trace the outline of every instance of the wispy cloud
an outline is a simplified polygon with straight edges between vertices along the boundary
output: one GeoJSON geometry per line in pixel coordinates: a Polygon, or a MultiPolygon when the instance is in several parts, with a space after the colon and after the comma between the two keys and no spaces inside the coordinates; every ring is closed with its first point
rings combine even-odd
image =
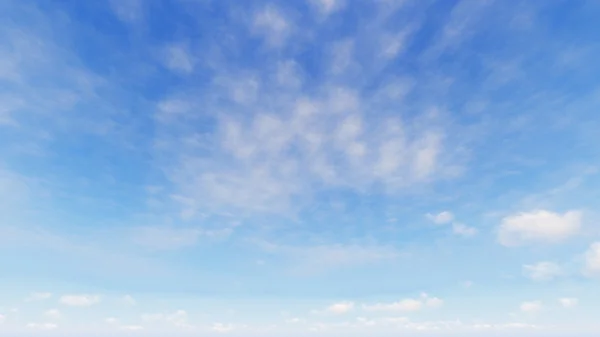
{"type": "Polygon", "coordinates": [[[68,306],[81,307],[88,307],[96,304],[101,301],[101,297],[98,295],[87,295],[84,294],[80,295],[65,295],[60,298],[60,303],[68,306]]]}
{"type": "Polygon", "coordinates": [[[410,298],[391,303],[380,303],[365,305],[363,306],[364,310],[371,311],[402,311],[406,312],[417,311],[421,310],[425,308],[438,308],[443,305],[444,301],[436,297],[431,297],[427,294],[423,294],[420,298],[414,299],[410,298]]]}
{"type": "Polygon", "coordinates": [[[554,263],[550,262],[541,262],[531,265],[524,265],[523,268],[524,271],[528,277],[535,281],[547,281],[559,276],[563,274],[562,268],[558,265],[554,263]]]}
{"type": "Polygon", "coordinates": [[[291,262],[290,266],[292,271],[303,273],[309,273],[326,271],[335,268],[340,268],[373,264],[396,259],[402,256],[401,252],[391,247],[365,244],[366,245],[352,244],[347,245],[335,244],[327,244],[307,246],[296,246],[279,244],[263,241],[259,241],[255,243],[266,252],[272,254],[276,254],[282,256],[291,262]]]}

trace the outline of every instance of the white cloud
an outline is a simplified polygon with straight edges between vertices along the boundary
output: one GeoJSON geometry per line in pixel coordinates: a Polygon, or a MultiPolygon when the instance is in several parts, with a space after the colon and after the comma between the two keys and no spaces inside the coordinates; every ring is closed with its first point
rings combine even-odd
{"type": "Polygon", "coordinates": [[[600,242],[595,242],[590,246],[588,250],[585,254],[585,266],[584,273],[589,276],[600,276],[600,242]]]}
{"type": "Polygon", "coordinates": [[[140,325],[125,325],[120,327],[121,330],[130,331],[139,331],[144,330],[144,327],[140,325]]]}
{"type": "Polygon", "coordinates": [[[371,305],[364,305],[362,309],[369,311],[400,311],[409,312],[418,311],[424,308],[439,308],[444,304],[443,300],[436,297],[431,297],[426,294],[422,294],[421,298],[415,299],[404,299],[397,302],[389,303],[379,303],[371,305]]]}
{"type": "Polygon", "coordinates": [[[531,265],[523,265],[523,272],[530,278],[535,281],[546,281],[554,279],[562,274],[562,268],[558,265],[554,263],[550,262],[541,262],[531,265]]]}
{"type": "Polygon", "coordinates": [[[539,301],[530,301],[528,302],[524,302],[520,305],[520,309],[522,312],[531,313],[535,313],[540,311],[543,307],[542,303],[539,301]]]}
{"type": "Polygon", "coordinates": [[[559,302],[563,307],[568,308],[572,308],[578,305],[579,302],[577,298],[562,298],[558,300],[560,301],[559,302]]]}
{"type": "MultiPolygon", "coordinates": [[[[374,119],[366,118],[372,110],[398,104],[397,97],[388,97],[378,92],[361,95],[355,88],[325,84],[307,93],[300,89],[279,84],[278,76],[261,77],[242,72],[219,77],[210,95],[203,104],[202,111],[211,116],[215,116],[216,133],[206,135],[210,151],[209,158],[181,142],[190,137],[181,126],[162,124],[170,130],[167,134],[180,134],[180,138],[163,140],[168,145],[160,149],[168,157],[174,156],[176,160],[165,162],[165,169],[179,199],[181,207],[192,212],[199,209],[225,213],[293,213],[305,205],[317,189],[327,190],[346,188],[362,193],[374,193],[396,194],[419,185],[448,177],[457,165],[446,165],[450,160],[459,161],[460,156],[452,156],[452,140],[445,135],[444,127],[434,114],[421,122],[420,117],[402,118],[396,116],[374,119]]],[[[352,60],[343,59],[335,63],[337,68],[351,64],[352,60]]],[[[188,103],[176,106],[196,106],[190,98],[188,103]]]]}
{"type": "Polygon", "coordinates": [[[210,329],[218,333],[225,333],[230,332],[235,329],[235,326],[231,324],[215,323],[214,323],[210,329]]]}
{"type": "Polygon", "coordinates": [[[331,54],[331,71],[335,74],[342,74],[352,66],[354,62],[355,46],[354,41],[350,39],[346,39],[335,43],[332,47],[331,54]]]}
{"type": "Polygon", "coordinates": [[[439,308],[443,306],[444,302],[443,300],[436,297],[432,297],[434,298],[426,298],[425,303],[426,306],[432,308],[439,308]]]}
{"type": "Polygon", "coordinates": [[[280,10],[279,10],[273,6],[267,6],[255,13],[253,23],[254,30],[258,33],[264,36],[268,44],[272,46],[280,46],[285,43],[285,42],[292,30],[292,25],[280,10]]]}
{"type": "Polygon", "coordinates": [[[500,243],[506,246],[516,246],[531,243],[557,243],[565,240],[578,232],[581,224],[582,213],[578,211],[570,211],[563,214],[556,213],[544,210],[536,210],[529,212],[525,212],[510,216],[505,217],[501,223],[498,234],[498,239],[500,243]]]}
{"type": "Polygon", "coordinates": [[[141,317],[142,321],[152,323],[166,323],[174,326],[178,328],[190,328],[191,326],[188,322],[188,315],[186,311],[182,310],[177,310],[177,311],[170,313],[165,314],[161,313],[151,314],[142,314],[141,317]]]}
{"type": "Polygon", "coordinates": [[[384,58],[389,59],[393,59],[399,55],[404,49],[408,38],[412,31],[413,30],[407,29],[395,34],[384,34],[381,39],[381,53],[384,58]]]}
{"type": "Polygon", "coordinates": [[[341,302],[330,305],[327,309],[327,312],[335,314],[344,314],[349,312],[353,310],[354,308],[354,304],[353,302],[345,301],[346,302],[341,302]]]}
{"type": "Polygon", "coordinates": [[[345,0],[311,0],[312,5],[323,15],[327,16],[335,12],[340,10],[344,7],[345,3],[345,0]]]}
{"type": "Polygon", "coordinates": [[[454,216],[451,212],[447,211],[443,211],[437,214],[427,214],[426,216],[428,219],[436,224],[447,224],[453,221],[454,217],[454,216]]]}
{"type": "Polygon", "coordinates": [[[193,72],[195,64],[195,60],[194,58],[188,49],[185,44],[174,44],[169,46],[165,50],[165,63],[166,67],[173,71],[181,73],[186,74],[193,72]]]}
{"type": "Polygon", "coordinates": [[[5,323],[3,322],[7,319],[6,318],[4,315],[0,314],[0,324],[5,323]]]}
{"type": "Polygon", "coordinates": [[[30,302],[37,301],[41,301],[46,300],[52,297],[52,293],[46,292],[36,292],[38,293],[33,293],[29,295],[26,299],[26,301],[30,302]]]}
{"type": "Polygon", "coordinates": [[[105,322],[110,325],[114,325],[118,323],[118,319],[114,317],[109,317],[105,319],[105,322]]]}
{"type": "Polygon", "coordinates": [[[60,298],[60,302],[65,305],[71,306],[82,307],[86,307],[91,306],[100,302],[101,300],[100,296],[96,295],[65,295],[60,298]]]}
{"type": "Polygon", "coordinates": [[[478,232],[477,228],[471,227],[470,227],[461,223],[454,223],[452,229],[454,234],[460,235],[466,237],[471,237],[475,236],[478,232]]]}
{"type": "Polygon", "coordinates": [[[133,306],[137,304],[137,301],[130,295],[125,295],[124,297],[123,295],[122,302],[125,304],[131,306],[133,306]]]}
{"type": "Polygon", "coordinates": [[[143,15],[143,0],[110,0],[110,3],[115,14],[119,19],[125,22],[130,23],[135,23],[142,19],[143,15]]]}
{"type": "Polygon", "coordinates": [[[61,318],[62,316],[59,310],[57,309],[49,309],[51,310],[47,310],[44,314],[44,318],[45,317],[52,320],[56,320],[61,318]]]}
{"type": "Polygon", "coordinates": [[[54,323],[29,323],[25,326],[27,326],[27,328],[37,330],[54,330],[58,328],[58,325],[54,323]]]}

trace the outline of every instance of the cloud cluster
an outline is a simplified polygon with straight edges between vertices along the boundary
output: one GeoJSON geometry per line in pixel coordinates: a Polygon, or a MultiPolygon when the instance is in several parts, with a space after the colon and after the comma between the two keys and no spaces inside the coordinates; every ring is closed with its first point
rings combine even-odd
{"type": "Polygon", "coordinates": [[[582,213],[579,211],[569,211],[563,214],[542,210],[529,211],[509,216],[503,219],[498,232],[498,239],[500,243],[506,246],[516,246],[534,243],[557,243],[565,240],[577,233],[581,225],[582,213]]]}
{"type": "Polygon", "coordinates": [[[471,237],[475,236],[478,232],[476,228],[468,226],[462,223],[455,221],[455,217],[453,213],[449,211],[443,211],[437,214],[432,214],[430,213],[426,214],[426,218],[432,222],[437,225],[441,225],[452,224],[452,232],[457,235],[465,237],[471,237]]]}

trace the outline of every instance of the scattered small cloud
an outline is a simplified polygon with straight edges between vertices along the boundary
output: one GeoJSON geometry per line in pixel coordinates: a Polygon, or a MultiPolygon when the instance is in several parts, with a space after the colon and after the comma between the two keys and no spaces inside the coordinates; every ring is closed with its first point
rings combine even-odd
{"type": "Polygon", "coordinates": [[[555,263],[551,262],[541,262],[531,265],[523,265],[523,271],[526,276],[535,281],[548,281],[560,276],[563,272],[561,267],[555,263]]]}
{"type": "Polygon", "coordinates": [[[349,312],[353,310],[354,308],[354,302],[345,301],[333,304],[328,307],[326,311],[330,313],[337,314],[344,314],[349,312]]]}
{"type": "Polygon", "coordinates": [[[218,333],[225,333],[233,331],[235,328],[235,326],[231,324],[218,323],[214,323],[210,329],[218,333]]]}
{"type": "Polygon", "coordinates": [[[139,22],[143,17],[143,6],[144,2],[141,0],[110,0],[110,3],[115,14],[122,21],[130,24],[139,22]]]}
{"type": "Polygon", "coordinates": [[[453,221],[454,217],[453,213],[452,213],[448,211],[443,211],[437,214],[427,214],[426,217],[431,221],[434,223],[439,225],[443,224],[447,224],[453,221]]]}
{"type": "Polygon", "coordinates": [[[454,223],[452,229],[455,234],[465,237],[472,237],[476,235],[477,235],[478,231],[476,228],[467,226],[467,225],[460,223],[454,223]]]}
{"type": "Polygon", "coordinates": [[[422,294],[420,298],[414,299],[410,298],[401,300],[396,302],[388,303],[378,303],[370,305],[364,305],[362,309],[369,311],[400,311],[409,312],[418,311],[424,308],[439,308],[444,304],[443,300],[436,297],[431,297],[426,294],[422,294]]]}
{"type": "Polygon", "coordinates": [[[47,310],[44,314],[44,318],[45,317],[51,320],[56,320],[61,318],[62,316],[61,312],[57,309],[49,309],[51,310],[47,310]]]}
{"type": "Polygon", "coordinates": [[[133,306],[137,304],[137,301],[130,295],[126,295],[121,298],[122,302],[126,305],[133,306]]]}
{"type": "Polygon", "coordinates": [[[101,297],[98,295],[65,295],[60,298],[60,303],[68,306],[81,307],[88,307],[96,304],[101,301],[101,297]]]}
{"type": "Polygon", "coordinates": [[[185,44],[174,44],[167,47],[164,52],[165,56],[165,66],[169,69],[175,72],[183,74],[189,74],[193,72],[195,65],[195,59],[189,49],[185,44]]]}
{"type": "Polygon", "coordinates": [[[589,248],[585,254],[584,258],[585,260],[584,274],[591,276],[600,276],[600,242],[594,242],[589,248]]]}
{"type": "Polygon", "coordinates": [[[292,25],[280,10],[271,5],[267,5],[267,6],[256,12],[254,16],[253,25],[255,32],[263,36],[268,44],[271,46],[277,47],[284,44],[292,30],[292,25]]]}
{"type": "Polygon", "coordinates": [[[505,246],[516,246],[534,243],[545,243],[549,244],[562,242],[577,233],[581,225],[582,212],[578,211],[569,211],[563,214],[552,212],[545,210],[537,210],[529,212],[525,212],[505,217],[502,221],[498,233],[498,241],[505,246]]]}
{"type": "Polygon", "coordinates": [[[105,322],[110,325],[114,325],[118,323],[118,319],[114,317],[109,317],[105,319],[105,322]]]}
{"type": "Polygon", "coordinates": [[[191,326],[188,322],[188,313],[184,310],[177,310],[177,311],[170,313],[141,314],[142,321],[149,323],[166,323],[174,326],[178,328],[190,328],[191,326]]]}
{"type": "Polygon", "coordinates": [[[345,0],[310,0],[311,4],[318,10],[321,15],[327,16],[333,13],[342,9],[344,9],[343,8],[345,4],[345,0]]]}
{"type": "Polygon", "coordinates": [[[539,301],[530,301],[528,302],[524,302],[520,305],[520,309],[522,312],[529,313],[536,313],[542,310],[543,306],[543,304],[539,301]]]}
{"type": "Polygon", "coordinates": [[[572,308],[577,306],[579,302],[580,301],[576,298],[561,298],[560,300],[559,298],[559,303],[565,308],[572,308]]]}

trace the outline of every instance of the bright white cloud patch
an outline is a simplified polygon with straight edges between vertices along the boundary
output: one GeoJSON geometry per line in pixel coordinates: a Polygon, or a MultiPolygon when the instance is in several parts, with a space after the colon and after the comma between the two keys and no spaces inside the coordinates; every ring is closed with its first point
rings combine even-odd
{"type": "Polygon", "coordinates": [[[585,254],[585,266],[584,273],[590,276],[600,276],[600,242],[595,242],[597,243],[593,243],[585,254]]]}
{"type": "Polygon", "coordinates": [[[554,279],[562,274],[562,268],[558,265],[554,263],[550,262],[541,262],[531,265],[524,265],[523,270],[527,277],[528,277],[535,281],[548,281],[554,279]]]}
{"type": "Polygon", "coordinates": [[[407,312],[418,311],[424,308],[438,308],[442,306],[444,302],[440,299],[436,297],[431,297],[426,294],[422,294],[421,298],[415,299],[404,299],[396,302],[388,303],[379,303],[368,305],[363,306],[364,310],[371,311],[402,311],[407,312]]]}
{"type": "Polygon", "coordinates": [[[81,307],[86,307],[91,306],[100,302],[101,300],[100,296],[96,295],[65,295],[60,298],[60,303],[68,306],[81,307]]]}
{"type": "Polygon", "coordinates": [[[528,302],[524,302],[520,305],[520,309],[522,312],[529,313],[536,313],[542,310],[543,306],[541,302],[539,301],[530,301],[528,302]]]}
{"type": "Polygon", "coordinates": [[[330,305],[327,309],[327,311],[334,314],[344,314],[350,312],[354,307],[354,303],[352,302],[339,302],[341,303],[337,303],[330,305]]]}
{"type": "Polygon", "coordinates": [[[558,300],[560,301],[559,302],[563,307],[568,308],[572,308],[578,305],[579,301],[577,298],[562,298],[558,300]]]}
{"type": "Polygon", "coordinates": [[[451,212],[447,211],[443,211],[437,214],[427,214],[426,217],[431,221],[436,224],[447,224],[453,221],[454,220],[454,216],[451,212]]]}
{"type": "Polygon", "coordinates": [[[582,213],[578,211],[570,211],[563,214],[556,213],[544,210],[538,210],[530,212],[526,212],[506,217],[503,219],[498,232],[498,239],[500,243],[506,246],[515,246],[533,243],[557,243],[563,241],[577,233],[581,224],[582,213]]]}

